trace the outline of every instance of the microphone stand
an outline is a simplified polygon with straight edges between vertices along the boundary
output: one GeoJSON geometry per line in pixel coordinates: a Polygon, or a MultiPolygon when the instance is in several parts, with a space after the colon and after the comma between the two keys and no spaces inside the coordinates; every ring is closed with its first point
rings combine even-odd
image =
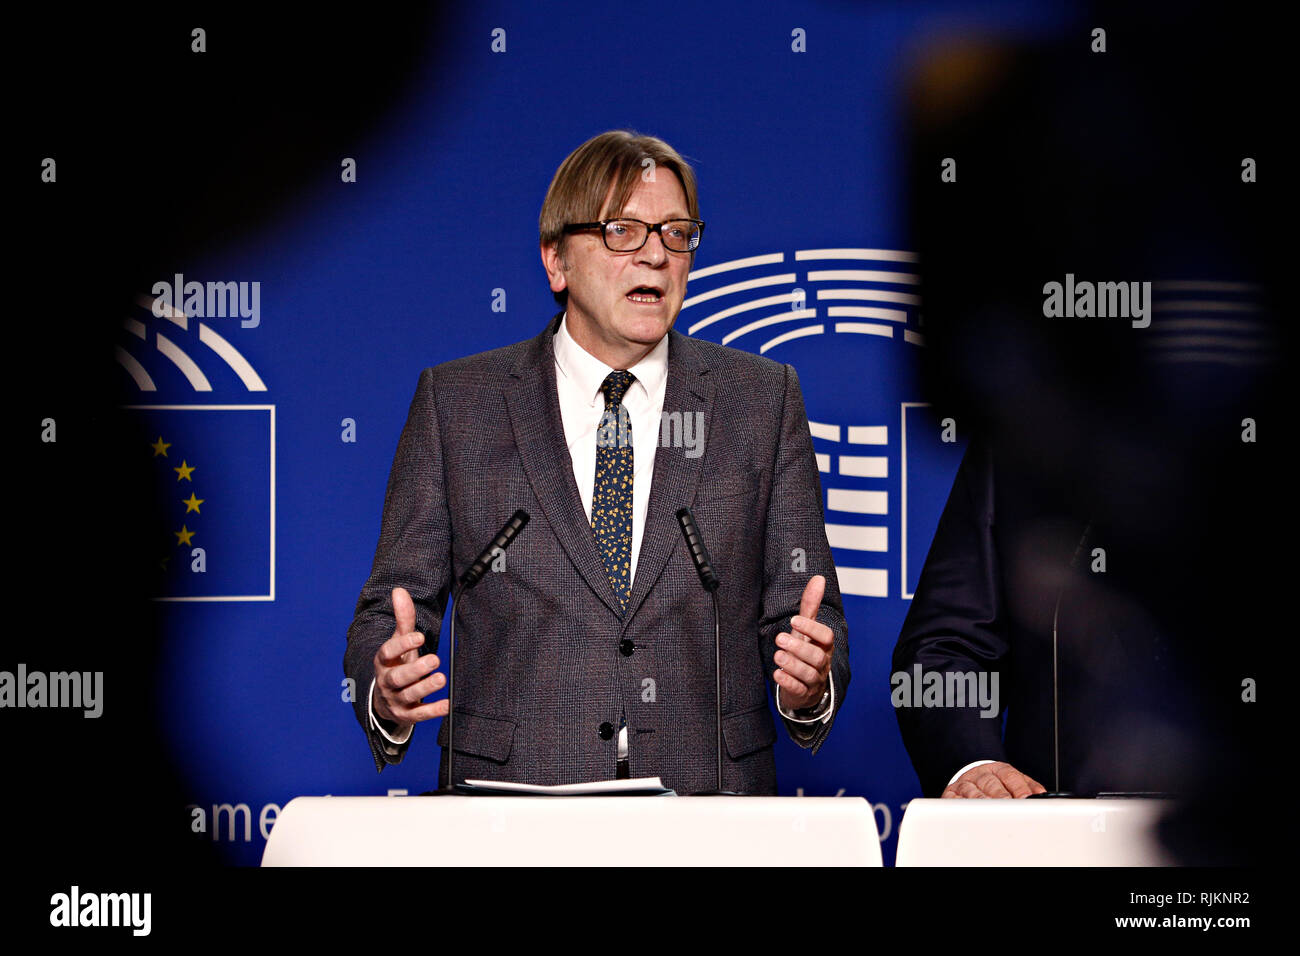
{"type": "Polygon", "coordinates": [[[455,708],[456,610],[460,599],[465,591],[473,588],[482,578],[496,553],[504,551],[527,524],[531,516],[526,511],[519,509],[459,579],[451,597],[452,606],[449,631],[448,656],[448,697],[449,707],[446,719],[448,730],[447,759],[447,785],[419,794],[425,796],[458,795],[454,775],[455,729],[454,713],[455,708]]]}
{"type": "Polygon", "coordinates": [[[723,737],[721,719],[722,682],[721,677],[720,614],[717,591],[720,586],[720,580],[711,565],[708,553],[693,516],[689,508],[684,507],[678,510],[677,515],[687,548],[703,587],[712,596],[714,623],[715,682],[716,776],[716,789],[693,793],[692,796],[740,796],[741,794],[723,789],[723,737]]]}
{"type": "Polygon", "coordinates": [[[1052,629],[1053,751],[1054,785],[1052,790],[1037,794],[1031,794],[1029,798],[1045,799],[1064,798],[1073,798],[1078,796],[1071,792],[1062,791],[1060,785],[1059,709],[1058,672],[1058,626],[1059,612],[1069,575],[1074,572],[1092,526],[1090,521],[1081,536],[1067,571],[1067,581],[1063,581],[1057,595],[1053,615],[1052,629]]]}
{"type": "Polygon", "coordinates": [[[449,708],[447,716],[448,734],[447,767],[448,791],[454,791],[455,722],[454,722],[456,638],[456,607],[462,594],[467,588],[466,582],[462,580],[453,595],[449,632],[448,661],[448,694],[449,708]]]}

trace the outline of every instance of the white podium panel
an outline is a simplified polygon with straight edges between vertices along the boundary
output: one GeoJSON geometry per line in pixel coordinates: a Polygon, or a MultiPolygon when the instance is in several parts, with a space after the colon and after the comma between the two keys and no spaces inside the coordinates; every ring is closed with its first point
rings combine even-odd
{"type": "Polygon", "coordinates": [[[1172,862],[1157,840],[1153,827],[1170,805],[1168,801],[1139,799],[938,799],[910,800],[900,827],[896,864],[901,866],[1163,866],[1172,862]]]}
{"type": "Polygon", "coordinates": [[[533,797],[439,796],[435,797],[299,797],[290,801],[276,819],[263,855],[262,866],[376,866],[645,865],[882,866],[875,814],[863,798],[755,797],[533,797]]]}

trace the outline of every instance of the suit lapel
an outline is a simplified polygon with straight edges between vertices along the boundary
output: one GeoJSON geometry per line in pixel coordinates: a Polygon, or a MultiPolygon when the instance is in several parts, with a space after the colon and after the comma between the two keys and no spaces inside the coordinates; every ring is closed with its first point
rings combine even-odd
{"type": "Polygon", "coordinates": [[[558,314],[542,333],[533,340],[527,354],[510,373],[514,381],[504,391],[515,440],[525,472],[548,520],[571,561],[588,584],[615,615],[621,615],[619,602],[610,583],[579,495],[564,434],[556,386],[552,337],[560,322],[558,314]]]}
{"type": "MultiPolygon", "coordinates": [[[[684,448],[660,447],[656,451],[651,491],[634,581],[624,626],[630,622],[664,569],[673,550],[681,541],[681,533],[676,516],[677,509],[693,503],[703,461],[704,440],[711,425],[715,385],[691,340],[674,330],[670,330],[667,378],[663,409],[665,413],[680,412],[683,418],[702,413],[706,434],[699,436],[701,455],[687,458],[684,448]]],[[[658,442],[661,437],[657,434],[650,440],[658,442]]]]}
{"type": "MultiPolygon", "coordinates": [[[[532,342],[530,349],[510,373],[513,380],[504,393],[515,440],[526,475],[560,543],[583,578],[615,615],[621,614],[618,598],[611,586],[588,519],[582,507],[563,430],[556,385],[552,337],[560,322],[558,314],[532,342]]],[[[681,535],[675,511],[693,502],[704,455],[688,459],[683,448],[657,448],[646,520],[631,596],[623,626],[627,626],[663,570],[681,535]]],[[[711,422],[715,386],[690,339],[670,329],[664,411],[694,416],[703,412],[706,432],[711,422]]],[[[659,434],[633,439],[659,442],[659,434]]]]}

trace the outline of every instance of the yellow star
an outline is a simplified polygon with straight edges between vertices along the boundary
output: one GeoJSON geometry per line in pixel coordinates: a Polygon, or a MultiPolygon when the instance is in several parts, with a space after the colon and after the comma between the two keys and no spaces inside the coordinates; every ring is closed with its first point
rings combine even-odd
{"type": "Polygon", "coordinates": [[[171,443],[165,443],[160,435],[156,442],[151,445],[154,451],[154,457],[160,456],[167,457],[166,449],[170,447],[171,443]]]}
{"type": "Polygon", "coordinates": [[[199,505],[207,499],[197,499],[192,491],[188,499],[182,499],[182,503],[187,505],[186,513],[192,512],[201,513],[199,505]]]}
{"type": "Polygon", "coordinates": [[[171,556],[164,556],[159,563],[160,570],[166,571],[167,567],[167,564],[171,556]]]}
{"type": "Polygon", "coordinates": [[[192,545],[192,538],[195,532],[188,530],[184,524],[180,532],[174,532],[178,539],[177,545],[179,546],[183,544],[187,546],[192,545]]]}
{"type": "Polygon", "coordinates": [[[182,465],[172,470],[178,471],[178,481],[183,479],[188,481],[192,481],[191,474],[196,469],[192,466],[188,466],[187,462],[183,460],[182,465]]]}

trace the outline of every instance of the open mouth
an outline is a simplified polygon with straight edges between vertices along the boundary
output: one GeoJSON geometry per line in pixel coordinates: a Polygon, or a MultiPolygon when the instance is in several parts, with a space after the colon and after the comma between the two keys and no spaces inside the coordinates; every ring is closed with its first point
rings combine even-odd
{"type": "Polygon", "coordinates": [[[628,292],[627,296],[631,301],[648,304],[654,304],[662,301],[663,297],[663,290],[657,287],[649,286],[639,286],[628,292]]]}

